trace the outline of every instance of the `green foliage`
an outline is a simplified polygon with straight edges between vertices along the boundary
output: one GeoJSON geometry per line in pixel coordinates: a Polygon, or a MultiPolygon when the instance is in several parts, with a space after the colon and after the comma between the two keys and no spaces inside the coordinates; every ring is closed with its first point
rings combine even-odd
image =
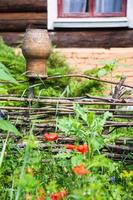
{"type": "Polygon", "coordinates": [[[8,137],[7,135],[5,142],[3,144],[2,150],[0,156],[0,168],[1,168],[4,157],[6,147],[8,139],[8,137]]]}
{"type": "Polygon", "coordinates": [[[76,115],[76,117],[77,118],[73,117],[58,119],[58,121],[57,121],[59,129],[64,133],[69,136],[76,136],[77,140],[80,141],[86,142],[91,148],[93,150],[92,153],[96,152],[95,151],[99,152],[99,149],[103,147],[105,145],[103,136],[101,134],[102,130],[107,118],[110,116],[110,113],[106,113],[101,117],[102,116],[98,117],[94,115],[96,114],[92,112],[88,114],[87,113],[86,109],[82,109],[79,105],[75,105],[74,108],[76,115]]]}
{"type": "MultiPolygon", "coordinates": [[[[133,137],[133,128],[128,128],[124,127],[126,128],[122,127],[121,129],[120,127],[117,131],[117,129],[113,131],[113,132],[109,134],[108,138],[104,139],[106,140],[106,143],[110,143],[111,142],[112,143],[118,139],[120,138],[124,138],[126,135],[128,139],[129,136],[129,138],[132,137],[133,137]]],[[[125,139],[125,143],[126,145],[126,141],[125,139]]],[[[131,140],[131,144],[132,146],[132,142],[131,140]]],[[[112,129],[111,130],[112,132],[112,129]]]]}
{"type": "Polygon", "coordinates": [[[110,61],[103,62],[101,63],[105,66],[102,67],[98,67],[90,70],[85,71],[85,73],[83,74],[87,75],[96,76],[94,77],[100,78],[112,72],[116,66],[117,66],[118,62],[117,60],[114,60],[110,61]]]}
{"type": "Polygon", "coordinates": [[[49,68],[49,67],[53,69],[64,68],[68,68],[68,64],[66,62],[65,58],[62,56],[57,52],[52,52],[48,60],[47,64],[48,68],[49,68]]]}
{"type": "Polygon", "coordinates": [[[101,150],[106,143],[106,139],[102,137],[101,132],[106,119],[111,116],[107,113],[101,117],[98,117],[92,112],[88,114],[86,108],[82,108],[78,105],[74,106],[76,116],[73,117],[58,119],[58,127],[60,128],[60,132],[68,136],[73,136],[75,139],[75,145],[79,145],[82,142],[87,144],[89,150],[86,154],[82,154],[76,151],[66,151],[64,146],[65,153],[59,151],[58,155],[53,153],[55,142],[46,144],[50,147],[46,150],[41,152],[38,146],[37,138],[33,135],[32,131],[26,135],[23,139],[26,145],[24,149],[22,150],[16,148],[15,154],[11,154],[14,143],[13,141],[6,143],[6,154],[3,161],[0,173],[0,188],[5,188],[0,190],[2,198],[7,200],[11,198],[15,200],[24,200],[26,195],[30,195],[34,199],[38,199],[38,190],[42,187],[45,191],[45,195],[46,199],[50,199],[51,194],[61,191],[67,190],[67,195],[66,199],[74,200],[80,199],[89,200],[96,199],[104,200],[108,199],[115,200],[122,200],[131,199],[132,195],[131,188],[132,190],[132,172],[129,168],[128,171],[123,171],[125,170],[124,166],[109,159],[101,154],[101,150]],[[87,175],[79,176],[73,173],[72,168],[84,164],[89,172],[87,175]]]}
{"type": "MultiPolygon", "coordinates": [[[[101,96],[106,87],[104,86],[106,85],[98,81],[90,80],[86,80],[82,81],[78,80],[73,80],[75,81],[70,81],[70,83],[67,87],[66,94],[67,92],[67,96],[77,96],[86,95],[88,93],[93,95],[94,94],[100,95],[101,96]]],[[[104,65],[103,67],[91,69],[84,72],[85,75],[96,77],[96,78],[100,78],[110,73],[111,73],[115,66],[115,61],[111,61],[113,62],[104,65]]]]}
{"type": "MultiPolygon", "coordinates": [[[[16,83],[14,79],[16,79],[18,81],[26,81],[26,78],[24,74],[23,74],[25,71],[25,60],[23,56],[17,55],[14,53],[13,49],[6,45],[3,40],[0,40],[0,69],[4,68],[4,73],[5,71],[8,75],[8,76],[4,74],[2,75],[6,78],[7,77],[8,81],[16,83]],[[10,77],[11,75],[13,76],[12,78],[10,77]]],[[[2,95],[4,90],[5,92],[3,93],[9,94],[17,92],[17,93],[21,95],[23,92],[23,91],[27,89],[28,85],[27,83],[24,83],[15,85],[8,84],[0,85],[0,91],[2,95]]]]}
{"type": "MultiPolygon", "coordinates": [[[[109,142],[113,142],[121,136],[125,136],[129,131],[131,135],[133,130],[127,131],[115,132],[111,133],[109,138],[105,138],[101,133],[106,120],[112,116],[107,112],[102,116],[96,116],[94,112],[88,113],[86,107],[83,108],[76,104],[74,107],[75,114],[76,115],[57,119],[58,131],[64,135],[73,137],[75,141],[74,145],[77,146],[75,150],[67,150],[64,144],[60,147],[56,146],[56,141],[48,142],[39,137],[41,148],[38,144],[39,142],[32,132],[33,126],[29,133],[24,133],[22,137],[18,131],[8,120],[0,120],[0,127],[2,131],[7,132],[5,140],[0,142],[0,198],[3,200],[25,200],[29,199],[36,200],[40,197],[39,190],[43,188],[44,190],[43,198],[47,200],[51,200],[51,194],[65,190],[67,191],[67,196],[63,199],[76,200],[109,200],[123,200],[132,199],[132,190],[133,172],[131,167],[125,166],[121,163],[115,162],[105,157],[101,152],[104,146],[109,142]],[[87,173],[83,175],[74,174],[73,168],[79,165],[85,166],[87,173]],[[87,152],[83,154],[76,150],[81,143],[86,144],[88,148],[87,152]],[[13,133],[17,135],[17,144],[13,137],[10,137],[13,133]],[[55,146],[58,150],[58,154],[55,154],[55,146]],[[43,151],[41,146],[45,146],[43,151]],[[23,144],[23,148],[19,147],[23,144]]],[[[96,87],[101,91],[102,89],[99,83],[91,81],[81,81],[80,79],[72,81],[68,78],[42,82],[42,80],[35,85],[35,94],[39,96],[45,95],[46,96],[77,96],[85,94],[89,92],[96,92],[96,87]]],[[[16,56],[12,49],[6,45],[1,40],[0,45],[0,60],[2,69],[8,76],[4,76],[6,80],[15,83],[11,75],[11,73],[16,80],[27,80],[23,74],[25,66],[25,62],[23,56],[16,56]]],[[[64,60],[59,54],[53,53],[49,59],[48,64],[49,68],[47,74],[51,75],[65,74],[69,73],[69,69],[64,60]]],[[[21,94],[29,88],[27,83],[19,84],[0,85],[0,91],[9,94],[13,92],[21,94]]],[[[107,70],[113,71],[113,63],[97,72],[97,78],[105,75],[107,70]]],[[[33,105],[35,108],[36,104],[33,105]]]]}
{"type": "MultiPolygon", "coordinates": [[[[93,112],[88,114],[85,108],[81,108],[79,105],[75,105],[76,117],[72,117],[60,119],[58,119],[58,126],[62,133],[68,136],[72,136],[76,139],[75,144],[79,144],[79,142],[83,141],[83,143],[87,143],[89,147],[89,153],[84,156],[80,155],[76,155],[70,152],[72,157],[71,156],[71,160],[72,166],[80,165],[80,164],[84,163],[91,172],[87,177],[81,178],[75,180],[75,184],[73,190],[71,188],[71,193],[69,197],[71,199],[85,199],[83,200],[99,199],[103,200],[109,199],[113,200],[117,199],[124,200],[127,198],[131,198],[131,190],[129,193],[131,183],[132,182],[130,178],[130,184],[122,183],[120,175],[123,167],[119,164],[114,162],[106,157],[100,153],[102,149],[107,143],[107,139],[103,138],[101,134],[102,129],[105,122],[108,117],[111,117],[109,113],[105,113],[104,117],[97,117],[93,112]],[[128,195],[127,193],[128,190],[128,195]]],[[[110,141],[115,138],[110,136],[110,141]]],[[[62,154],[61,156],[62,160],[63,158],[62,154]]],[[[133,171],[130,171],[130,175],[131,173],[133,171]]],[[[58,157],[59,159],[59,154],[58,157]]],[[[64,158],[65,160],[65,155],[64,158]]]]}
{"type": "Polygon", "coordinates": [[[69,84],[68,85],[64,91],[64,96],[72,97],[79,96],[77,97],[82,96],[83,96],[87,94],[87,93],[92,94],[96,93],[96,92],[100,94],[101,93],[104,91],[104,88],[102,84],[97,81],[89,80],[83,80],[85,81],[77,80],[70,80],[69,84]]]}
{"type": "MultiPolygon", "coordinates": [[[[3,94],[7,94],[16,93],[21,95],[28,91],[29,85],[29,84],[25,75],[25,68],[26,64],[25,60],[23,56],[17,55],[14,53],[13,49],[6,45],[3,40],[0,40],[0,71],[2,67],[4,70],[3,72],[2,70],[1,77],[2,75],[1,80],[5,79],[6,81],[6,77],[5,74],[2,74],[3,73],[8,70],[8,82],[9,80],[9,74],[12,74],[12,78],[10,76],[10,81],[15,81],[13,77],[18,81],[24,81],[24,82],[17,85],[1,84],[0,85],[0,93],[3,94]]],[[[35,89],[35,95],[39,95],[41,92],[41,95],[50,96],[60,96],[63,91],[69,82],[69,78],[61,78],[63,79],[58,79],[47,81],[46,80],[44,84],[42,84],[43,82],[44,81],[40,80],[39,86],[33,85],[35,89]]],[[[50,55],[48,62],[48,74],[49,76],[54,75],[59,75],[57,74],[63,75],[68,74],[69,70],[69,68],[65,60],[60,54],[55,52],[50,55]]]]}
{"type": "Polygon", "coordinates": [[[19,55],[16,55],[12,48],[6,45],[3,40],[0,40],[0,62],[4,64],[10,71],[10,72],[13,76],[14,77],[18,80],[24,80],[25,78],[25,76],[23,74],[25,70],[25,65],[26,65],[24,57],[19,55]]]}
{"type": "MultiPolygon", "coordinates": [[[[104,62],[104,66],[102,67],[97,67],[93,69],[88,70],[84,72],[85,75],[92,76],[97,78],[101,78],[107,75],[107,74],[111,74],[113,70],[114,70],[117,65],[117,61],[115,60],[113,60],[109,62],[104,62]]],[[[84,82],[82,86],[83,90],[83,94],[84,92],[85,91],[92,94],[97,94],[101,96],[101,95],[106,88],[105,84],[101,83],[97,81],[92,81],[93,80],[89,81],[85,81],[85,84],[84,82]]]]}
{"type": "Polygon", "coordinates": [[[17,84],[17,82],[12,76],[7,68],[1,63],[0,64],[0,80],[9,82],[17,84]]]}
{"type": "Polygon", "coordinates": [[[0,119],[0,129],[6,131],[10,132],[15,133],[15,134],[20,136],[21,134],[20,133],[12,123],[11,125],[11,122],[6,120],[0,119]]]}
{"type": "MultiPolygon", "coordinates": [[[[67,75],[70,71],[68,64],[66,62],[65,58],[62,56],[57,52],[52,52],[48,60],[47,64],[48,70],[48,74],[49,76],[58,75],[67,75]]],[[[40,86],[40,90],[42,94],[42,95],[51,96],[61,96],[61,95],[66,87],[69,83],[70,78],[58,78],[60,79],[46,80],[42,88],[40,86]]]]}
{"type": "MultiPolygon", "coordinates": [[[[73,79],[67,78],[58,78],[60,79],[46,80],[43,83],[43,80],[39,80],[41,81],[37,87],[38,82],[33,85],[35,95],[50,96],[74,96],[72,97],[85,95],[89,93],[93,94],[97,92],[100,94],[102,93],[104,89],[103,84],[100,83],[96,81],[88,80],[73,79]]],[[[14,53],[13,49],[9,47],[1,40],[0,43],[0,62],[5,66],[15,79],[20,81],[24,81],[24,82],[18,85],[0,85],[0,93],[3,94],[17,93],[21,95],[28,91],[29,85],[25,76],[25,64],[26,66],[25,60],[23,56],[17,55],[14,53]]],[[[47,63],[48,67],[48,74],[49,76],[56,75],[67,75],[70,71],[68,64],[66,62],[65,58],[58,53],[59,52],[52,52],[49,58],[47,63]]],[[[99,74],[103,74],[103,69],[107,73],[108,73],[113,69],[111,68],[113,64],[109,64],[104,67],[99,69],[96,69],[85,72],[85,74],[92,75],[99,77],[98,73],[99,74]]]]}
{"type": "Polygon", "coordinates": [[[19,135],[20,137],[21,134],[20,133],[15,126],[8,121],[6,120],[0,119],[0,129],[4,131],[8,131],[8,134],[4,143],[3,144],[2,150],[0,154],[0,169],[3,161],[6,148],[8,140],[9,134],[10,133],[14,133],[18,136],[19,135]]]}
{"type": "Polygon", "coordinates": [[[29,174],[25,174],[23,177],[18,183],[21,188],[23,188],[23,189],[26,193],[31,192],[33,192],[33,189],[34,191],[37,186],[38,182],[37,181],[33,176],[34,175],[29,174]]]}

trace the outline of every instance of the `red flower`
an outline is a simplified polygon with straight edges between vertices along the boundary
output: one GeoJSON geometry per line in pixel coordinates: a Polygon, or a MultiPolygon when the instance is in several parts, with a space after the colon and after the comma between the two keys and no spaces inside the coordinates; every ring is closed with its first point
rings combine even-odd
{"type": "Polygon", "coordinates": [[[67,191],[65,189],[64,191],[58,192],[51,195],[51,200],[61,200],[65,197],[67,196],[67,191]]]}
{"type": "Polygon", "coordinates": [[[72,170],[76,175],[81,175],[79,176],[85,175],[91,172],[87,169],[85,167],[83,164],[80,164],[80,165],[73,167],[72,170]]]}
{"type": "Polygon", "coordinates": [[[84,154],[86,154],[88,151],[88,146],[86,144],[82,144],[84,145],[77,146],[76,150],[81,153],[84,154]]]}
{"type": "Polygon", "coordinates": [[[77,146],[70,144],[65,144],[66,149],[73,150],[74,150],[78,147],[77,146]]]}
{"type": "Polygon", "coordinates": [[[53,141],[58,140],[58,134],[54,133],[53,134],[45,133],[43,139],[47,141],[53,141]]]}

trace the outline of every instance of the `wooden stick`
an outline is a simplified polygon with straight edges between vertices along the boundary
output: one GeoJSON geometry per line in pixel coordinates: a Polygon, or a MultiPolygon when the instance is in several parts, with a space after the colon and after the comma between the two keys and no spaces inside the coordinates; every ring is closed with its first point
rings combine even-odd
{"type": "MultiPolygon", "coordinates": [[[[66,111],[68,110],[67,109],[63,109],[51,108],[48,109],[44,107],[39,108],[27,107],[16,107],[10,106],[12,107],[8,106],[0,106],[0,109],[7,110],[23,110],[27,111],[25,110],[40,111],[45,111],[46,114],[46,112],[48,113],[59,112],[59,111],[63,113],[65,113],[65,112],[62,111],[66,111]]],[[[90,108],[86,111],[93,111],[91,112],[95,111],[99,112],[100,111],[108,111],[112,112],[110,111],[120,112],[118,113],[122,112],[122,113],[124,112],[129,113],[127,112],[132,113],[133,111],[131,110],[126,110],[122,109],[124,110],[116,109],[106,109],[102,108],[104,109],[99,108],[95,109],[96,108],[90,108]]],[[[70,113],[68,112],[66,112],[66,113],[71,114],[72,111],[73,114],[73,111],[69,110],[68,111],[70,111],[70,113]]]]}
{"type": "MultiPolygon", "coordinates": [[[[119,99],[120,99],[120,92],[122,84],[124,84],[124,82],[126,78],[127,77],[122,77],[119,82],[115,87],[114,94],[113,92],[112,99],[119,99]]],[[[110,127],[104,126],[103,134],[109,134],[110,130],[109,132],[110,127]]],[[[110,109],[116,109],[116,105],[110,104],[110,109]]],[[[116,112],[114,111],[111,113],[113,114],[116,112]]],[[[115,101],[116,100],[114,100],[113,104],[115,101]]],[[[110,118],[109,116],[108,121],[110,118]]]]}
{"type": "Polygon", "coordinates": [[[46,105],[46,103],[50,104],[54,103],[52,104],[64,104],[71,105],[75,104],[88,105],[109,105],[124,106],[133,106],[133,102],[128,103],[124,102],[126,103],[122,102],[124,103],[117,102],[115,101],[117,100],[113,100],[116,102],[95,102],[90,101],[92,102],[88,101],[76,101],[64,100],[60,100],[60,98],[57,100],[55,100],[51,98],[47,99],[43,100],[45,99],[28,98],[23,98],[25,97],[20,98],[10,97],[0,97],[0,100],[3,101],[13,101],[26,102],[24,101],[31,102],[45,103],[46,105]]]}
{"type": "Polygon", "coordinates": [[[106,147],[107,149],[116,150],[124,151],[129,152],[133,152],[133,147],[126,146],[122,145],[124,146],[120,145],[120,146],[117,145],[107,144],[106,147]]]}
{"type": "MultiPolygon", "coordinates": [[[[119,82],[115,82],[107,80],[100,79],[93,77],[85,75],[77,74],[70,74],[68,75],[64,75],[50,76],[46,79],[49,79],[47,80],[60,78],[69,77],[77,77],[84,78],[88,79],[102,82],[107,83],[109,83],[115,85],[119,84],[119,82]]],[[[126,84],[122,84],[122,86],[123,86],[133,89],[133,86],[130,86],[126,84]]]]}
{"type": "MultiPolygon", "coordinates": [[[[103,151],[103,154],[110,158],[119,159],[119,160],[122,159],[127,160],[125,159],[130,159],[130,156],[124,154],[123,156],[123,154],[109,153],[104,153],[103,151]]],[[[133,164],[133,160],[131,160],[132,162],[133,164]]]]}
{"type": "Polygon", "coordinates": [[[103,126],[106,127],[133,127],[133,122],[114,122],[110,123],[110,121],[108,124],[108,122],[103,126]]]}
{"type": "MultiPolygon", "coordinates": [[[[73,77],[78,78],[78,77],[87,79],[101,82],[105,83],[114,84],[112,85],[116,85],[120,82],[115,82],[107,80],[100,79],[93,77],[85,75],[79,74],[70,74],[68,75],[64,75],[50,76],[46,79],[48,80],[53,79],[63,78],[68,77],[72,78],[73,77]]],[[[128,85],[126,84],[121,85],[132,89],[133,89],[133,86],[128,85]]],[[[7,84],[11,84],[8,82],[0,82],[0,83],[7,84]]],[[[26,82],[28,81],[19,81],[17,82],[22,83],[26,82]]]]}
{"type": "MultiPolygon", "coordinates": [[[[86,96],[76,97],[51,97],[39,96],[35,96],[35,98],[39,100],[39,99],[46,100],[52,99],[53,100],[63,100],[76,101],[74,100],[81,101],[79,100],[86,101],[91,101],[92,103],[92,99],[94,101],[98,100],[108,102],[113,102],[115,101],[117,103],[132,103],[133,101],[133,99],[129,98],[119,99],[114,99],[110,97],[103,97],[93,96],[86,94],[86,96]]],[[[9,98],[7,97],[22,98],[22,96],[21,96],[14,94],[9,94],[11,95],[7,94],[9,95],[0,95],[0,97],[9,98]]],[[[27,97],[27,95],[23,95],[23,97],[28,98],[27,97]]]]}

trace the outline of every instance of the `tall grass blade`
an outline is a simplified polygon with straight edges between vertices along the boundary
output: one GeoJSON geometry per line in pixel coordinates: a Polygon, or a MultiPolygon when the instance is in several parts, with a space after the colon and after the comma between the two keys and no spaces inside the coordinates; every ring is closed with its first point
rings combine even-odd
{"type": "Polygon", "coordinates": [[[5,151],[6,148],[9,135],[10,134],[8,134],[4,143],[3,146],[0,156],[0,168],[1,168],[4,157],[5,151]]]}

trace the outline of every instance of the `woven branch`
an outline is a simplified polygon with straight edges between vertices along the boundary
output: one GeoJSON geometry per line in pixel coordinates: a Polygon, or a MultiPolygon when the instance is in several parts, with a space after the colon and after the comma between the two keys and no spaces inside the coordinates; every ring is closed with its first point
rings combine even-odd
{"type": "MultiPolygon", "coordinates": [[[[68,75],[64,75],[50,76],[47,78],[47,80],[54,79],[62,78],[67,77],[74,77],[79,78],[77,77],[84,78],[96,81],[107,83],[115,85],[118,85],[119,83],[120,82],[115,82],[107,80],[100,79],[93,77],[85,75],[77,74],[72,74],[68,75]]],[[[128,84],[123,84],[121,85],[132,89],[133,89],[133,86],[127,85],[128,84]]]]}

